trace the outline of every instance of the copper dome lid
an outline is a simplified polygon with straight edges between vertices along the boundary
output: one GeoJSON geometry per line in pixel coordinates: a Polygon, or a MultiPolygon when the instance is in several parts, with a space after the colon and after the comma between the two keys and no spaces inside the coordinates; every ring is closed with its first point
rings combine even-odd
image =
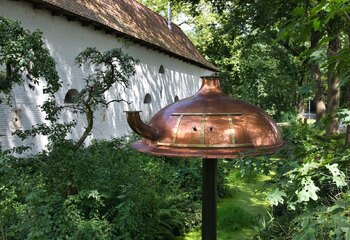
{"type": "Polygon", "coordinates": [[[139,151],[150,154],[160,156],[197,157],[206,158],[234,158],[241,154],[267,154],[272,152],[283,145],[283,141],[279,129],[274,121],[262,110],[250,104],[240,100],[234,99],[224,94],[221,89],[218,77],[202,77],[203,82],[199,91],[193,96],[174,103],[167,106],[154,115],[147,125],[142,122],[139,115],[139,111],[127,111],[127,119],[130,126],[135,132],[143,137],[143,139],[134,143],[133,147],[139,151]]]}

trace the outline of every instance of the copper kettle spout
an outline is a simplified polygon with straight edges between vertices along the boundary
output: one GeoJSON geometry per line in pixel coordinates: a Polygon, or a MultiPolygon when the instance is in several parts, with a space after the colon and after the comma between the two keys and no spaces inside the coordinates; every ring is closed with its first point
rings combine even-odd
{"type": "Polygon", "coordinates": [[[159,137],[159,135],[158,130],[146,124],[142,121],[140,117],[140,112],[142,111],[125,111],[125,112],[127,116],[127,121],[131,129],[136,133],[142,137],[153,141],[158,139],[159,137]]]}

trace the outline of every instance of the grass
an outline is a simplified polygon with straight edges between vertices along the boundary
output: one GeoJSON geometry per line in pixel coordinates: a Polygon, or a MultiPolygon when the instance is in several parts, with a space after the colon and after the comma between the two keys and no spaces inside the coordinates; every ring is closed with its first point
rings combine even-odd
{"type": "MultiPolygon", "coordinates": [[[[266,191],[264,188],[264,182],[268,180],[270,177],[260,175],[256,176],[251,176],[248,178],[241,178],[238,172],[233,172],[229,177],[231,197],[230,198],[220,199],[218,203],[218,214],[217,218],[218,226],[218,240],[249,240],[255,233],[257,228],[262,224],[265,219],[268,219],[267,212],[269,209],[269,205],[266,200],[266,191]]],[[[180,238],[176,238],[176,240],[197,240],[201,239],[201,231],[197,230],[189,233],[180,238]]]]}

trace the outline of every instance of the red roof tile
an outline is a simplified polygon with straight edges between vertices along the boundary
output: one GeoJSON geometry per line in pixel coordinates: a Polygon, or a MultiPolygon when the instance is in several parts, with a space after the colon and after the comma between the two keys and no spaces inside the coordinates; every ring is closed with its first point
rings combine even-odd
{"type": "Polygon", "coordinates": [[[158,50],[196,65],[203,67],[207,69],[217,71],[216,67],[205,59],[198,51],[187,37],[177,25],[173,24],[172,30],[168,30],[167,22],[163,17],[141,4],[135,0],[34,0],[34,2],[45,4],[46,7],[56,10],[62,11],[68,15],[77,17],[80,21],[88,21],[115,31],[124,36],[142,44],[158,50]]]}

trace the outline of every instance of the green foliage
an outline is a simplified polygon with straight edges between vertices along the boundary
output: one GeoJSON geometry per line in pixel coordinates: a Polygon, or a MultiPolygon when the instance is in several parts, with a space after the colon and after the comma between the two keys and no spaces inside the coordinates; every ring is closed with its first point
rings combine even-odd
{"type": "Polygon", "coordinates": [[[296,233],[293,239],[348,239],[350,226],[350,221],[348,216],[350,208],[348,206],[349,197],[344,195],[345,199],[338,200],[332,205],[327,207],[323,206],[319,207],[314,213],[309,212],[299,215],[294,221],[296,224],[296,233]]]}
{"type": "MultiPolygon", "coordinates": [[[[188,1],[176,1],[175,5],[181,2],[187,6],[182,9],[186,19],[190,19],[190,26],[188,34],[198,49],[212,62],[220,68],[221,84],[225,92],[237,98],[241,98],[259,106],[277,118],[281,117],[282,112],[294,112],[301,93],[300,79],[308,76],[302,63],[303,59],[296,57],[295,48],[286,47],[284,43],[275,41],[278,31],[275,27],[280,25],[278,19],[286,16],[287,9],[291,9],[295,3],[290,4],[283,1],[275,1],[274,4],[262,1],[241,0],[235,1],[200,1],[192,2],[193,6],[188,12],[188,1]]],[[[165,5],[164,1],[142,1],[152,7],[165,5]]]]}
{"type": "Polygon", "coordinates": [[[43,92],[52,95],[59,89],[60,85],[58,76],[55,67],[55,63],[48,50],[44,47],[44,43],[42,39],[42,33],[39,31],[30,32],[21,27],[19,22],[15,22],[0,16],[0,33],[1,37],[0,42],[0,65],[3,66],[5,70],[0,70],[0,93],[5,94],[5,98],[1,97],[0,102],[7,101],[8,103],[11,99],[8,94],[15,85],[27,84],[29,88],[34,89],[36,85],[43,84],[43,79],[46,79],[46,85],[43,85],[43,92]],[[24,79],[23,76],[27,76],[24,79]]]}
{"type": "Polygon", "coordinates": [[[298,112],[294,111],[290,111],[288,112],[282,111],[280,114],[279,119],[278,117],[278,122],[285,123],[283,122],[289,123],[298,121],[298,112]]]}
{"type": "Polygon", "coordinates": [[[339,120],[339,122],[344,124],[349,125],[350,123],[350,110],[348,109],[340,109],[337,114],[337,116],[339,120]]]}
{"type": "Polygon", "coordinates": [[[240,83],[239,94],[242,98],[260,107],[266,111],[272,116],[279,117],[285,112],[293,111],[295,108],[295,102],[297,102],[298,93],[291,93],[291,89],[298,90],[298,80],[303,76],[300,76],[300,64],[296,58],[288,54],[288,52],[280,46],[271,42],[267,42],[263,39],[259,39],[258,36],[251,36],[252,39],[244,47],[242,51],[236,73],[240,83]]]}
{"type": "Polygon", "coordinates": [[[284,198],[287,196],[285,192],[281,191],[279,188],[275,188],[274,190],[269,193],[268,200],[271,205],[275,205],[277,206],[279,204],[283,204],[284,202],[284,198]]]}
{"type": "Polygon", "coordinates": [[[218,222],[219,228],[223,229],[225,231],[230,232],[234,232],[242,229],[251,227],[257,224],[257,221],[255,216],[251,214],[241,207],[232,205],[227,205],[223,207],[218,209],[218,222]]]}
{"type": "MultiPolygon", "coordinates": [[[[346,177],[343,171],[346,170],[344,155],[344,150],[341,144],[342,142],[336,139],[330,139],[327,141],[324,133],[305,125],[295,125],[285,132],[292,145],[288,145],[288,150],[284,150],[276,161],[272,162],[278,168],[273,168],[277,173],[276,180],[278,188],[278,192],[280,196],[285,196],[289,207],[293,209],[297,208],[300,209],[306,206],[312,206],[315,200],[327,202],[329,199],[324,197],[322,193],[329,192],[340,192],[346,184],[346,177]]],[[[280,197],[281,201],[274,202],[284,202],[280,197]]]]}
{"type": "MultiPolygon", "coordinates": [[[[155,12],[159,14],[165,18],[167,18],[168,10],[168,0],[137,0],[140,2],[144,5],[147,6],[155,12]]],[[[176,21],[178,16],[180,13],[185,11],[188,4],[184,3],[181,3],[181,4],[177,1],[171,1],[172,13],[172,21],[176,21]]]]}
{"type": "MultiPolygon", "coordinates": [[[[255,237],[258,239],[277,239],[281,238],[290,239],[343,239],[347,236],[350,225],[349,212],[349,164],[350,154],[349,149],[344,147],[344,139],[340,138],[330,138],[326,136],[324,131],[319,130],[319,126],[312,126],[295,123],[284,129],[284,136],[288,143],[285,149],[281,151],[272,158],[268,157],[261,157],[254,160],[259,162],[256,166],[255,170],[272,173],[272,178],[269,184],[270,191],[268,199],[273,208],[273,212],[270,223],[255,237]]],[[[245,168],[245,165],[240,165],[241,169],[245,168]]]]}
{"type": "MultiPolygon", "coordinates": [[[[125,88],[129,87],[129,78],[135,74],[135,65],[138,61],[123,52],[121,48],[116,48],[102,53],[95,48],[87,48],[76,57],[75,62],[80,67],[94,69],[93,73],[89,74],[85,79],[85,87],[81,92],[80,96],[75,102],[78,108],[88,104],[91,108],[95,108],[99,104],[106,106],[110,103],[105,98],[104,93],[110,89],[116,83],[120,84],[125,88]]],[[[114,99],[113,102],[118,102],[123,101],[122,99],[114,99]]]]}
{"type": "MultiPolygon", "coordinates": [[[[41,32],[38,30],[31,32],[23,28],[19,23],[0,16],[0,33],[1,37],[0,42],[0,103],[5,102],[8,104],[12,104],[11,90],[17,85],[26,85],[31,89],[42,88],[43,94],[47,95],[47,100],[41,103],[40,108],[45,114],[45,119],[48,122],[37,124],[31,129],[18,130],[13,133],[23,139],[40,134],[48,135],[51,141],[55,141],[62,140],[66,134],[75,124],[75,122],[62,124],[55,124],[58,118],[62,107],[58,105],[55,99],[55,94],[61,86],[57,72],[55,68],[55,62],[45,45],[41,32]]],[[[13,150],[20,153],[29,148],[28,146],[20,146],[13,150]]]]}
{"type": "MultiPolygon", "coordinates": [[[[0,70],[0,103],[4,101],[11,103],[10,92],[15,85],[20,85],[27,84],[30,89],[34,89],[36,85],[43,85],[43,93],[48,95],[48,99],[42,103],[41,108],[45,115],[46,122],[37,124],[30,129],[20,129],[13,133],[23,139],[40,135],[46,135],[49,139],[50,147],[64,141],[66,135],[76,125],[76,121],[68,122],[59,122],[60,114],[64,106],[60,106],[55,99],[55,94],[61,86],[58,75],[55,69],[55,62],[46,48],[40,31],[31,32],[21,27],[19,22],[15,22],[0,16],[0,32],[2,37],[0,41],[0,66],[5,66],[4,70],[0,70]]],[[[76,142],[76,147],[80,147],[93,128],[94,110],[99,107],[108,107],[110,103],[125,101],[124,99],[106,99],[104,93],[117,84],[120,84],[124,89],[129,87],[129,78],[135,74],[135,65],[138,61],[123,53],[121,48],[117,48],[101,53],[95,48],[87,48],[76,57],[75,61],[78,66],[93,69],[92,73],[88,75],[85,81],[85,87],[80,93],[73,106],[68,106],[74,108],[74,112],[84,113],[88,123],[86,128],[80,139],[76,142]]],[[[13,150],[20,153],[29,147],[23,146],[13,150]]]]}
{"type": "MultiPolygon", "coordinates": [[[[52,125],[49,125],[45,123],[39,124],[37,124],[30,129],[26,130],[17,130],[13,133],[21,139],[24,140],[28,138],[29,137],[34,137],[38,135],[44,135],[48,136],[49,142],[48,150],[49,149],[51,149],[55,144],[66,141],[65,140],[65,138],[68,132],[70,132],[72,128],[76,125],[76,121],[71,121],[73,122],[65,123],[56,123],[52,125]]],[[[22,149],[17,147],[15,150],[16,152],[20,152],[21,150],[22,149]]]]}
{"type": "Polygon", "coordinates": [[[79,140],[75,143],[76,148],[80,147],[93,129],[94,111],[99,107],[108,107],[109,104],[116,102],[125,102],[125,99],[120,98],[118,99],[106,99],[105,93],[118,84],[124,88],[124,90],[129,87],[129,79],[136,73],[135,65],[138,61],[123,52],[121,48],[116,48],[102,53],[95,48],[87,48],[76,57],[75,62],[79,67],[94,69],[92,73],[85,78],[85,85],[76,99],[74,99],[73,109],[83,114],[84,112],[87,123],[85,130],[79,140]]]}
{"type": "MultiPolygon", "coordinates": [[[[197,159],[186,160],[178,159],[157,158],[137,153],[129,147],[125,139],[115,139],[111,141],[96,141],[90,147],[75,149],[74,143],[67,141],[53,147],[51,153],[43,153],[28,159],[18,159],[4,155],[0,155],[0,231],[3,235],[3,239],[154,239],[169,239],[199,225],[201,217],[200,211],[201,193],[201,161],[197,159]]],[[[225,179],[223,175],[218,179],[225,179]]],[[[219,181],[219,185],[226,183],[219,181]]]]}
{"type": "MultiPolygon", "coordinates": [[[[268,1],[241,0],[221,1],[200,0],[195,1],[177,0],[176,3],[193,3],[190,12],[186,6],[185,15],[192,20],[189,35],[197,47],[208,59],[219,67],[224,91],[235,97],[245,99],[261,107],[277,119],[281,118],[282,112],[290,112],[301,111],[304,100],[315,97],[319,109],[317,117],[321,117],[323,102],[328,86],[338,85],[325,80],[332,75],[340,78],[342,84],[341,101],[343,105],[348,106],[348,94],[345,89],[349,82],[349,18],[349,0],[285,1],[280,0],[268,1]],[[333,55],[327,50],[328,44],[341,35],[342,49],[333,55]],[[335,74],[326,74],[332,70],[335,74]]],[[[337,102],[336,95],[331,99],[333,91],[329,91],[328,96],[330,102],[337,102]]],[[[330,103],[328,112],[336,112],[338,103],[334,106],[330,103]]],[[[147,4],[156,5],[164,0],[157,1],[143,1],[147,4]]],[[[333,113],[329,124],[336,121],[333,113]]],[[[337,86],[335,93],[340,90],[337,86]]],[[[333,127],[330,131],[336,131],[333,127]]]]}

